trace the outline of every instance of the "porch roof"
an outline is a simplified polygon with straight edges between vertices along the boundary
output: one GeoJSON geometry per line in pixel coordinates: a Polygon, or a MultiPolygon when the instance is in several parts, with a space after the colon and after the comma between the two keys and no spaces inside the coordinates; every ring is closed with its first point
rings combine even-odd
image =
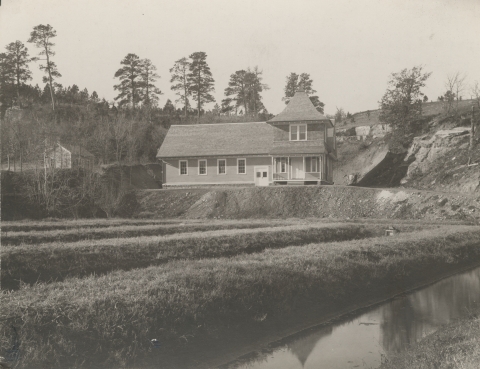
{"type": "Polygon", "coordinates": [[[286,155],[284,156],[293,155],[310,155],[323,154],[328,153],[323,142],[299,143],[296,142],[294,143],[276,144],[269,152],[270,155],[286,155]]]}

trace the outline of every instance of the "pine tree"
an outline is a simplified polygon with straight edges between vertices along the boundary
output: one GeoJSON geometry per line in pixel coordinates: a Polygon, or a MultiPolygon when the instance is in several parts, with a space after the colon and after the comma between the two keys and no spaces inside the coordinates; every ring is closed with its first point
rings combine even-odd
{"type": "Polygon", "coordinates": [[[169,99],[167,99],[167,101],[163,109],[163,113],[169,115],[173,115],[175,112],[175,108],[171,100],[169,99]]]}
{"type": "Polygon", "coordinates": [[[43,82],[49,85],[52,108],[55,112],[54,89],[53,82],[55,77],[56,78],[62,77],[58,70],[56,64],[51,59],[56,53],[51,49],[55,44],[51,42],[51,39],[57,36],[55,31],[49,24],[45,25],[40,24],[34,28],[30,35],[28,42],[34,43],[37,48],[41,49],[39,56],[45,56],[45,59],[35,58],[32,60],[45,60],[46,63],[40,65],[40,69],[48,75],[43,77],[43,82]]]}
{"type": "Polygon", "coordinates": [[[95,103],[99,102],[99,98],[97,92],[95,91],[93,91],[90,97],[91,101],[95,102],[95,103]]]}
{"type": "Polygon", "coordinates": [[[129,104],[135,109],[137,103],[141,102],[141,84],[142,62],[136,54],[129,53],[120,63],[124,66],[117,70],[114,76],[115,78],[119,78],[120,83],[114,86],[114,89],[119,91],[119,94],[113,99],[118,102],[119,107],[129,104]]]}
{"type": "Polygon", "coordinates": [[[2,109],[0,117],[1,118],[5,112],[8,107],[12,105],[13,99],[13,94],[15,79],[14,71],[12,65],[11,58],[5,53],[0,53],[0,101],[2,109]]]}
{"type": "Polygon", "coordinates": [[[196,52],[190,55],[191,62],[189,68],[188,80],[193,99],[197,101],[198,119],[200,116],[201,108],[205,103],[214,102],[214,97],[209,93],[214,92],[214,80],[211,72],[206,60],[207,56],[205,52],[196,52]]]}
{"type": "Polygon", "coordinates": [[[6,46],[7,54],[11,60],[12,66],[13,71],[15,76],[15,84],[17,97],[17,101],[20,105],[20,89],[23,84],[32,79],[28,63],[33,59],[29,57],[28,50],[23,43],[17,40],[17,41],[11,43],[6,46]]]}
{"type": "Polygon", "coordinates": [[[240,70],[230,75],[230,80],[227,87],[224,92],[225,96],[228,97],[233,96],[230,101],[235,101],[236,109],[240,106],[244,107],[246,113],[248,113],[248,78],[247,79],[248,73],[244,70],[240,70]]]}
{"type": "Polygon", "coordinates": [[[159,76],[156,72],[156,68],[149,59],[143,59],[140,66],[141,70],[140,76],[141,80],[142,98],[142,103],[147,106],[157,105],[159,99],[159,95],[162,94],[161,90],[157,88],[154,84],[159,76]]]}
{"type": "Polygon", "coordinates": [[[171,74],[170,83],[176,83],[171,86],[171,90],[176,91],[176,95],[180,97],[175,102],[181,102],[184,106],[184,116],[187,117],[187,113],[189,106],[189,101],[188,97],[191,95],[190,86],[188,78],[188,74],[190,69],[190,63],[188,59],[184,57],[176,61],[173,67],[169,70],[171,74]]]}
{"type": "Polygon", "coordinates": [[[247,77],[248,95],[250,107],[250,111],[257,115],[260,110],[262,110],[265,108],[262,102],[262,98],[261,93],[265,90],[269,90],[269,85],[262,83],[262,77],[263,71],[260,71],[256,65],[253,70],[247,69],[247,77]]]}

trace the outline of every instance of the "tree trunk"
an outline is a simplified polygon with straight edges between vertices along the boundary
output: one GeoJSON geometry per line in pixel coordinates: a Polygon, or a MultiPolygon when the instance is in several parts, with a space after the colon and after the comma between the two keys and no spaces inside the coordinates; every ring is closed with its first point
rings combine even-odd
{"type": "Polygon", "coordinates": [[[49,55],[47,47],[45,45],[45,53],[47,60],[47,69],[49,77],[49,85],[52,103],[52,110],[55,111],[55,106],[53,90],[53,81],[51,73],[51,69],[49,61],[49,55]]]}
{"type": "Polygon", "coordinates": [[[472,151],[474,146],[475,127],[474,114],[474,108],[472,105],[471,122],[471,128],[470,139],[470,143],[469,147],[470,151],[472,151]]]}

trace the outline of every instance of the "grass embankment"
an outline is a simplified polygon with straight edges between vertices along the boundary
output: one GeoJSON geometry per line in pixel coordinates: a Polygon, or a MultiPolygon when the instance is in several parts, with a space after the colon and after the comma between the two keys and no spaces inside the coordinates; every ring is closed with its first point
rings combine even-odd
{"type": "MultiPolygon", "coordinates": [[[[2,254],[2,265],[1,276],[3,289],[17,289],[22,281],[26,283],[47,282],[73,277],[81,277],[92,273],[101,274],[114,270],[125,270],[162,264],[174,259],[195,259],[239,255],[237,254],[259,252],[268,248],[278,248],[315,242],[326,242],[366,238],[381,235],[384,230],[383,226],[346,224],[322,224],[318,225],[300,225],[254,229],[238,229],[180,234],[164,237],[159,236],[149,237],[106,239],[90,241],[86,240],[73,243],[58,242],[49,244],[16,246],[4,246],[2,254]]],[[[402,226],[403,231],[410,230],[412,226],[402,226]]]]}
{"type": "Polygon", "coordinates": [[[43,221],[11,221],[3,222],[1,228],[2,232],[21,232],[40,231],[63,230],[68,230],[82,228],[101,228],[117,226],[149,225],[173,224],[182,222],[179,220],[167,220],[163,219],[159,220],[147,219],[123,219],[85,219],[75,220],[43,221]]]}
{"type": "Polygon", "coordinates": [[[1,339],[2,347],[6,347],[11,339],[10,324],[21,326],[20,336],[24,364],[32,363],[61,367],[76,365],[90,368],[122,365],[135,359],[138,367],[142,356],[151,348],[150,339],[157,338],[165,347],[156,352],[155,361],[167,367],[169,358],[182,347],[199,345],[205,347],[216,347],[211,343],[249,327],[258,327],[278,319],[286,324],[293,313],[316,306],[323,311],[336,311],[375,298],[390,296],[464,265],[480,261],[480,231],[479,227],[447,226],[440,230],[406,233],[398,236],[290,247],[228,258],[172,261],[163,265],[128,271],[118,271],[100,277],[74,278],[60,283],[42,284],[23,288],[15,292],[5,293],[2,300],[1,339]]]}
{"type": "MultiPolygon", "coordinates": [[[[10,232],[3,232],[1,239],[3,245],[7,246],[11,245],[36,244],[51,242],[73,242],[83,240],[92,240],[112,238],[122,238],[146,236],[160,236],[179,233],[192,232],[198,232],[214,230],[236,229],[247,228],[260,228],[265,227],[266,223],[257,221],[243,222],[237,222],[233,221],[227,222],[212,222],[209,224],[202,223],[168,224],[126,225],[101,228],[81,228],[62,230],[10,232]]],[[[272,227],[285,225],[290,223],[279,221],[271,221],[267,224],[272,227]]]]}
{"type": "Polygon", "coordinates": [[[451,323],[428,336],[416,345],[408,349],[397,356],[388,358],[386,363],[382,365],[381,369],[422,369],[426,368],[445,369],[476,369],[480,367],[480,310],[474,312],[467,318],[451,323]]]}

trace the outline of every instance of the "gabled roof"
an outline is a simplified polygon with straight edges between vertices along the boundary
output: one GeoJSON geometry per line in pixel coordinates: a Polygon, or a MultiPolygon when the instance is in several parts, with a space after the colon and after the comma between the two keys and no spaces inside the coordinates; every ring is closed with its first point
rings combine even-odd
{"type": "Polygon", "coordinates": [[[169,130],[157,154],[157,158],[201,157],[212,156],[226,156],[233,155],[237,156],[248,155],[268,155],[269,152],[273,145],[273,127],[265,122],[256,122],[254,123],[234,123],[212,124],[184,125],[172,125],[169,130]]]}
{"type": "Polygon", "coordinates": [[[81,146],[77,145],[61,144],[64,148],[71,152],[72,155],[78,155],[84,157],[94,157],[94,155],[88,151],[88,150],[81,146]]]}
{"type": "Polygon", "coordinates": [[[325,116],[318,112],[309,98],[301,87],[290,100],[288,104],[283,111],[273,118],[267,122],[269,123],[282,122],[309,121],[313,121],[328,120],[325,116]]]}
{"type": "Polygon", "coordinates": [[[73,155],[78,155],[82,157],[87,157],[94,158],[95,156],[86,149],[84,147],[77,145],[61,144],[57,143],[49,148],[48,151],[49,153],[53,152],[56,147],[62,147],[73,155]]]}

